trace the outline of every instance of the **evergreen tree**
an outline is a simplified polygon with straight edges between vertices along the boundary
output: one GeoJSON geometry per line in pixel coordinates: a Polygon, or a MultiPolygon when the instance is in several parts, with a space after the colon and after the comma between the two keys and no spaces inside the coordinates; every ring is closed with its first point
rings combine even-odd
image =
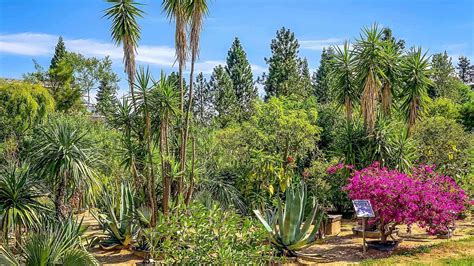
{"type": "Polygon", "coordinates": [[[100,83],[96,97],[97,104],[96,105],[96,112],[108,118],[114,111],[118,101],[116,97],[117,89],[117,85],[114,83],[106,79],[102,79],[100,83]]]}
{"type": "Polygon", "coordinates": [[[221,127],[225,127],[233,121],[239,116],[236,96],[233,87],[232,81],[230,77],[223,67],[220,65],[215,67],[210,79],[209,86],[210,90],[214,96],[213,98],[214,102],[213,104],[217,113],[217,120],[221,127]]]}
{"type": "Polygon", "coordinates": [[[65,57],[67,53],[66,49],[62,36],[60,36],[57,43],[55,48],[55,52],[53,57],[51,61],[50,69],[52,69],[56,68],[61,60],[65,57]]]}
{"type": "Polygon", "coordinates": [[[330,102],[333,98],[331,91],[331,86],[330,77],[332,69],[331,64],[331,60],[333,60],[335,52],[333,48],[329,47],[328,49],[323,48],[320,61],[320,65],[317,71],[313,74],[312,81],[314,89],[314,93],[319,103],[325,103],[330,102]]]}
{"type": "Polygon", "coordinates": [[[263,81],[267,99],[273,96],[286,96],[295,95],[303,97],[307,96],[309,92],[304,90],[304,86],[301,82],[300,73],[300,68],[301,62],[298,55],[299,51],[299,44],[293,33],[284,27],[277,32],[276,38],[272,40],[271,47],[272,54],[270,58],[264,58],[269,67],[269,71],[268,75],[264,74],[263,81]]]}
{"type": "Polygon", "coordinates": [[[382,35],[381,40],[384,41],[391,41],[396,47],[399,51],[401,51],[405,49],[405,40],[402,39],[398,40],[394,37],[391,29],[387,27],[386,27],[382,29],[382,35]]]}
{"type": "Polygon", "coordinates": [[[307,59],[305,57],[303,60],[299,60],[300,62],[300,70],[299,68],[300,73],[299,74],[300,78],[299,83],[303,92],[308,92],[312,91],[312,85],[311,76],[307,59]]]}
{"type": "Polygon", "coordinates": [[[199,73],[196,78],[194,85],[195,91],[193,102],[194,104],[193,109],[194,113],[194,117],[197,122],[202,125],[209,125],[211,121],[215,114],[213,104],[213,96],[211,92],[207,82],[202,73],[199,73]]]}
{"type": "Polygon", "coordinates": [[[452,64],[451,59],[448,55],[446,51],[444,53],[440,53],[432,55],[431,70],[431,77],[433,84],[429,87],[428,91],[429,97],[439,97],[441,96],[445,97],[450,94],[450,90],[455,89],[451,85],[451,80],[454,73],[454,68],[452,64]]]}
{"type": "Polygon", "coordinates": [[[467,57],[463,56],[460,56],[458,60],[458,64],[456,68],[457,68],[459,72],[458,73],[459,78],[465,83],[467,83],[469,80],[469,75],[468,77],[469,69],[473,67],[470,65],[470,61],[467,57]]]}
{"type": "Polygon", "coordinates": [[[254,84],[252,71],[245,52],[238,38],[235,38],[229,51],[228,50],[227,63],[225,69],[232,81],[238,107],[239,107],[241,116],[238,120],[244,119],[250,115],[252,111],[252,101],[258,97],[257,89],[254,84]]]}

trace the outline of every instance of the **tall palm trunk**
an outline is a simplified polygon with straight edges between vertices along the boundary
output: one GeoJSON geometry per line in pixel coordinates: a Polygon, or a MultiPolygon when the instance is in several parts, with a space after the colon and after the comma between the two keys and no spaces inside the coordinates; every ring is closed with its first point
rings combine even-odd
{"type": "Polygon", "coordinates": [[[125,71],[128,77],[128,81],[134,109],[135,112],[137,107],[136,104],[134,89],[134,77],[136,69],[135,54],[136,49],[133,45],[128,36],[123,37],[123,47],[124,57],[125,71]]]}
{"type": "Polygon", "coordinates": [[[382,108],[384,116],[388,117],[390,114],[392,102],[392,97],[391,86],[389,82],[387,81],[385,81],[382,90],[382,108]]]}
{"type": "Polygon", "coordinates": [[[346,118],[347,122],[353,121],[352,120],[352,102],[349,96],[345,96],[344,102],[345,104],[346,118]]]}
{"type": "Polygon", "coordinates": [[[370,71],[365,82],[364,89],[362,95],[361,103],[362,109],[362,114],[364,118],[364,124],[366,128],[368,133],[372,133],[375,127],[376,118],[377,104],[377,98],[379,89],[373,73],[374,72],[370,71]]]}
{"type": "Polygon", "coordinates": [[[151,207],[151,219],[150,224],[153,228],[156,224],[156,207],[157,203],[156,196],[156,192],[155,177],[153,167],[153,161],[152,156],[153,156],[151,148],[151,125],[150,116],[147,110],[145,117],[145,123],[146,125],[145,130],[145,134],[148,156],[148,179],[147,181],[148,187],[147,189],[151,207]]]}
{"type": "Polygon", "coordinates": [[[408,121],[408,127],[407,132],[409,137],[411,134],[412,129],[416,122],[417,117],[418,113],[418,100],[419,99],[415,98],[410,102],[410,107],[408,121]]]}
{"type": "Polygon", "coordinates": [[[192,138],[192,160],[190,177],[188,190],[187,191],[185,201],[186,205],[190,205],[189,204],[191,200],[194,188],[194,179],[195,161],[195,155],[196,151],[195,144],[195,140],[196,139],[192,138]]]}

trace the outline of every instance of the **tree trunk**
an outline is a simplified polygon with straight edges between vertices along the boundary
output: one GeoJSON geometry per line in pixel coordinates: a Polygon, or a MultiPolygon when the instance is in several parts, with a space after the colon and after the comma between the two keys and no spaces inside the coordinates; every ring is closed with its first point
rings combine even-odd
{"type": "Polygon", "coordinates": [[[385,82],[383,87],[382,90],[382,107],[383,113],[386,117],[390,116],[391,107],[392,101],[391,87],[389,83],[390,82],[385,82]]]}
{"type": "Polygon", "coordinates": [[[162,179],[163,192],[162,201],[162,209],[164,216],[168,215],[169,200],[171,192],[171,181],[169,177],[169,170],[170,168],[168,160],[168,148],[167,123],[166,118],[164,118],[160,126],[160,151],[161,157],[162,179]]]}
{"type": "Polygon", "coordinates": [[[192,108],[193,100],[193,80],[195,60],[195,54],[192,54],[191,64],[190,79],[188,99],[188,106],[185,117],[184,128],[184,132],[182,148],[182,153],[180,163],[180,169],[182,173],[179,180],[178,187],[178,195],[182,193],[183,192],[184,184],[184,175],[186,168],[186,157],[187,143],[189,131],[189,116],[192,108]]]}
{"type": "Polygon", "coordinates": [[[350,96],[345,96],[345,104],[346,114],[346,118],[347,122],[353,121],[352,120],[352,103],[350,98],[348,97],[350,96]]]}
{"type": "Polygon", "coordinates": [[[186,205],[190,205],[189,204],[191,200],[194,187],[194,179],[195,161],[195,151],[196,153],[195,146],[195,140],[196,139],[192,138],[192,161],[190,178],[188,191],[187,192],[185,202],[186,205]]]}
{"type": "Polygon", "coordinates": [[[56,195],[54,203],[55,205],[57,218],[65,218],[67,215],[67,208],[64,202],[65,197],[66,193],[66,182],[65,177],[61,177],[61,180],[58,186],[56,195]]]}

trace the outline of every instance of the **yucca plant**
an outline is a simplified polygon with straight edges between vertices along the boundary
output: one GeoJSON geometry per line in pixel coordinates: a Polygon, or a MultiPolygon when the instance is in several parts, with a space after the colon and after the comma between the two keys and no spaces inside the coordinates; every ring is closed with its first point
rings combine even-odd
{"type": "Polygon", "coordinates": [[[307,186],[302,182],[301,184],[288,188],[285,193],[285,203],[280,199],[278,208],[276,214],[267,221],[257,209],[253,211],[269,233],[271,242],[279,249],[290,256],[298,256],[297,251],[307,246],[316,240],[323,216],[324,212],[317,204],[314,197],[310,206],[311,208],[309,213],[305,216],[307,204],[307,186]]]}
{"type": "Polygon", "coordinates": [[[135,222],[135,208],[132,190],[128,183],[122,183],[120,187],[120,191],[116,191],[104,189],[103,200],[102,204],[104,213],[91,212],[92,214],[99,223],[104,232],[107,234],[107,238],[101,242],[101,247],[105,249],[124,248],[129,248],[138,233],[138,228],[135,222]]]}
{"type": "Polygon", "coordinates": [[[14,166],[10,166],[0,171],[0,218],[1,226],[0,231],[4,232],[4,237],[7,237],[9,232],[14,231],[16,232],[16,240],[19,241],[22,228],[31,228],[38,224],[42,213],[48,212],[49,210],[45,205],[40,202],[40,198],[47,195],[39,190],[39,183],[37,179],[33,177],[28,166],[25,166],[21,168],[14,166]]]}
{"type": "Polygon", "coordinates": [[[82,247],[80,237],[86,229],[82,225],[82,220],[78,221],[69,217],[63,220],[54,220],[52,221],[42,220],[40,229],[32,232],[26,240],[25,245],[21,247],[21,252],[15,256],[9,248],[0,249],[0,265],[6,265],[48,266],[51,265],[100,265],[94,257],[82,247]]]}

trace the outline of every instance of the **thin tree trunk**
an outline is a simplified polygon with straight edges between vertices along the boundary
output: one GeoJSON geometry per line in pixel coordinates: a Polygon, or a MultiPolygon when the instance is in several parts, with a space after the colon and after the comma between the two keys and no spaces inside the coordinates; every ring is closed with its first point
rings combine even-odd
{"type": "Polygon", "coordinates": [[[153,169],[153,165],[151,145],[151,127],[149,113],[147,112],[145,116],[146,130],[145,136],[147,140],[148,162],[149,160],[148,171],[148,196],[150,201],[151,209],[151,213],[152,211],[151,217],[150,226],[153,227],[156,225],[156,208],[157,202],[156,204],[155,178],[153,169]]]}
{"type": "Polygon", "coordinates": [[[192,161],[190,177],[189,186],[186,196],[185,203],[187,205],[189,205],[190,202],[192,197],[194,186],[194,179],[195,161],[195,152],[196,154],[195,145],[195,140],[196,139],[192,138],[192,161]]]}
{"type": "Polygon", "coordinates": [[[164,118],[160,126],[160,147],[162,175],[163,194],[162,203],[162,209],[164,216],[168,215],[169,200],[171,192],[171,181],[169,177],[169,171],[170,169],[168,159],[169,154],[168,151],[167,120],[168,119],[164,118]]]}
{"type": "Polygon", "coordinates": [[[188,99],[188,106],[185,117],[184,129],[183,146],[181,162],[181,169],[182,174],[180,177],[178,187],[178,192],[180,195],[183,191],[184,185],[184,173],[186,169],[186,157],[187,143],[189,131],[189,116],[192,108],[193,100],[193,80],[195,60],[195,54],[192,55],[191,64],[190,79],[188,99]]]}

